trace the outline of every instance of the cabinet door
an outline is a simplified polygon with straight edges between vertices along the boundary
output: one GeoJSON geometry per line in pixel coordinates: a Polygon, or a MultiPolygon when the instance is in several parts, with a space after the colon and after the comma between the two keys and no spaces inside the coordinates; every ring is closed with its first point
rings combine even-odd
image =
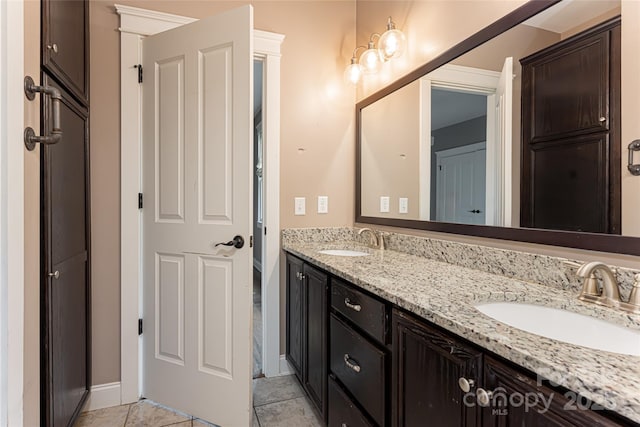
{"type": "Polygon", "coordinates": [[[287,298],[286,305],[286,356],[299,380],[302,382],[303,342],[303,282],[302,277],[303,271],[303,264],[302,260],[288,255],[286,261],[286,294],[287,298]]]}
{"type": "Polygon", "coordinates": [[[88,32],[89,2],[85,0],[42,0],[42,57],[43,67],[65,86],[84,104],[88,104],[88,55],[89,39],[88,32]]]}
{"type": "MultiPolygon", "coordinates": [[[[45,76],[42,84],[58,87],[62,94],[60,113],[63,133],[61,140],[56,144],[43,146],[41,150],[42,166],[42,179],[43,223],[42,243],[43,251],[42,293],[43,347],[42,381],[43,389],[43,422],[48,426],[67,426],[75,420],[89,394],[90,376],[89,352],[90,332],[90,225],[88,184],[89,170],[88,112],[76,103],[69,94],[49,78],[45,76]]],[[[47,134],[51,132],[51,100],[46,96],[42,106],[44,130],[47,134]]]]}
{"type": "Polygon", "coordinates": [[[577,396],[572,392],[562,393],[545,386],[541,383],[495,359],[487,356],[485,360],[484,373],[484,389],[490,393],[489,402],[483,410],[483,427],[497,427],[524,426],[528,427],[605,426],[614,426],[618,424],[589,409],[598,407],[577,396]]]}
{"type": "Polygon", "coordinates": [[[303,268],[304,276],[304,285],[306,326],[304,348],[305,346],[303,370],[304,386],[309,396],[319,411],[323,419],[326,419],[327,369],[327,308],[328,278],[326,274],[306,264],[303,268]]]}
{"type": "Polygon", "coordinates": [[[475,426],[479,424],[480,414],[474,404],[474,388],[467,397],[459,387],[458,382],[461,377],[477,383],[481,376],[482,353],[435,329],[395,309],[392,322],[393,332],[393,395],[392,408],[393,426],[412,426],[421,427],[427,425],[446,427],[475,426]]]}

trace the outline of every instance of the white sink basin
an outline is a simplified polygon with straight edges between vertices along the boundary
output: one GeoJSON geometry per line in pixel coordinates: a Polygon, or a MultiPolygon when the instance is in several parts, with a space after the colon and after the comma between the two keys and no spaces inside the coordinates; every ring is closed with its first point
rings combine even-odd
{"type": "Polygon", "coordinates": [[[368,256],[369,254],[370,253],[355,250],[333,249],[327,249],[325,250],[320,250],[319,253],[324,254],[337,256],[352,257],[368,256]]]}
{"type": "Polygon", "coordinates": [[[599,350],[628,355],[640,356],[640,331],[634,330],[592,317],[564,310],[537,305],[508,302],[496,302],[494,303],[484,303],[475,305],[476,309],[488,316],[508,325],[524,331],[560,341],[599,350]]]}

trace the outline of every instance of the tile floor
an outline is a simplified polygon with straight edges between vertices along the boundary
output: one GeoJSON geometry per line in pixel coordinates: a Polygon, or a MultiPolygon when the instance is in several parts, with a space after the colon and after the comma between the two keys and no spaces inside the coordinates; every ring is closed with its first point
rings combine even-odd
{"type": "MultiPolygon", "coordinates": [[[[292,376],[288,376],[269,378],[260,378],[253,381],[254,395],[254,410],[253,427],[319,427],[323,425],[317,417],[296,378],[292,376]]],[[[82,413],[74,427],[207,427],[211,425],[189,416],[159,405],[149,401],[144,400],[136,403],[82,413]]]]}

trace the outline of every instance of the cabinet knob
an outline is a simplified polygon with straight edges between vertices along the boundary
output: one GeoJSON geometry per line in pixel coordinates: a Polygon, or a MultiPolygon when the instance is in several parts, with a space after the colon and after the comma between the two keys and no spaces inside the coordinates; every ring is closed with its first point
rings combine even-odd
{"type": "Polygon", "coordinates": [[[47,45],[47,49],[51,50],[55,53],[57,54],[58,52],[58,47],[56,43],[54,43],[50,45],[47,45]]]}
{"type": "Polygon", "coordinates": [[[52,272],[47,275],[52,278],[57,279],[61,276],[60,275],[59,271],[56,270],[55,272],[52,272]]]}
{"type": "Polygon", "coordinates": [[[606,121],[606,117],[600,117],[599,119],[599,123],[600,122],[602,123],[606,121]]]}
{"type": "Polygon", "coordinates": [[[477,401],[480,406],[485,407],[489,406],[490,403],[493,395],[493,392],[485,390],[482,388],[478,388],[476,392],[477,401]]]}
{"type": "Polygon", "coordinates": [[[475,385],[475,381],[472,379],[467,379],[463,377],[459,377],[458,384],[460,388],[463,392],[468,393],[475,385]]]}

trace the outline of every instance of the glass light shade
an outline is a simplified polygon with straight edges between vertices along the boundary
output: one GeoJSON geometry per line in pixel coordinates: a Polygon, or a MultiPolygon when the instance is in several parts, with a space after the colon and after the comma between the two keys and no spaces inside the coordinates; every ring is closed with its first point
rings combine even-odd
{"type": "Polygon", "coordinates": [[[357,85],[361,78],[362,74],[362,68],[354,59],[351,63],[346,69],[344,73],[344,78],[345,82],[355,85],[357,85]]]}
{"type": "Polygon", "coordinates": [[[380,55],[384,61],[401,56],[404,52],[406,45],[406,39],[402,31],[392,28],[383,33],[378,42],[378,48],[380,52],[380,55]]]}
{"type": "Polygon", "coordinates": [[[382,65],[382,59],[378,50],[373,47],[373,43],[369,43],[369,47],[361,56],[359,62],[363,72],[367,74],[377,73],[381,69],[382,65]]]}

